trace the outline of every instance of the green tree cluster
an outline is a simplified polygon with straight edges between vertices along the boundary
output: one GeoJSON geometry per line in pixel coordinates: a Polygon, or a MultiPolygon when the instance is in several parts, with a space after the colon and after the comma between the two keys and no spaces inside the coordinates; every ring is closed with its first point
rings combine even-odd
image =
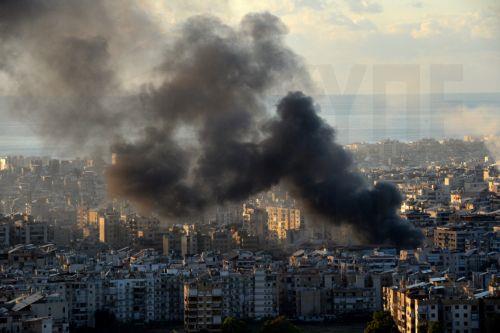
{"type": "Polygon", "coordinates": [[[289,321],[283,316],[278,317],[265,321],[262,327],[259,331],[259,333],[285,333],[283,332],[292,333],[303,333],[303,331],[289,321]]]}
{"type": "Polygon", "coordinates": [[[444,328],[441,322],[435,321],[429,321],[427,327],[427,333],[442,333],[444,332],[444,328]]]}
{"type": "MultiPolygon", "coordinates": [[[[278,317],[266,320],[259,329],[257,333],[303,333],[303,331],[289,321],[283,315],[278,317]]],[[[245,321],[232,317],[228,317],[223,321],[222,328],[222,333],[249,333],[253,331],[245,321]]]]}
{"type": "Polygon", "coordinates": [[[250,333],[250,331],[246,322],[233,317],[226,317],[222,325],[222,332],[225,333],[250,333]]]}
{"type": "Polygon", "coordinates": [[[364,332],[367,333],[397,333],[398,331],[393,319],[390,313],[385,311],[373,312],[372,319],[367,325],[364,332]]]}

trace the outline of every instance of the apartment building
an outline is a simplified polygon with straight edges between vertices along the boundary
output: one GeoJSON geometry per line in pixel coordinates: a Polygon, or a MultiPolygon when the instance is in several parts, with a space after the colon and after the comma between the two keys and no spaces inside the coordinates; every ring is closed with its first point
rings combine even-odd
{"type": "Polygon", "coordinates": [[[437,227],[434,231],[434,242],[435,246],[443,249],[458,250],[465,250],[465,241],[468,235],[468,231],[464,228],[452,227],[448,227],[444,226],[442,227],[437,227]]]}
{"type": "Polygon", "coordinates": [[[265,208],[268,216],[268,224],[269,236],[273,239],[279,241],[286,240],[287,236],[287,232],[291,230],[299,230],[301,226],[301,213],[299,209],[269,206],[265,208]]]}
{"type": "Polygon", "coordinates": [[[221,277],[215,274],[206,273],[190,280],[184,283],[184,326],[187,333],[204,331],[213,332],[221,332],[223,300],[221,277]]]}
{"type": "MultiPolygon", "coordinates": [[[[440,322],[446,333],[475,333],[481,332],[481,312],[484,307],[484,301],[493,302],[498,306],[500,299],[496,298],[489,298],[492,294],[486,293],[480,297],[463,294],[457,289],[455,284],[446,284],[440,285],[433,283],[422,282],[402,288],[396,287],[384,287],[384,309],[390,312],[400,332],[405,333],[424,332],[431,322],[440,322]],[[488,297],[483,300],[481,297],[488,297]]],[[[500,313],[500,307],[496,307],[496,313],[500,313]]]]}
{"type": "Polygon", "coordinates": [[[276,273],[266,269],[260,268],[254,269],[254,315],[256,319],[261,319],[274,317],[279,314],[278,295],[278,281],[276,273]]]}

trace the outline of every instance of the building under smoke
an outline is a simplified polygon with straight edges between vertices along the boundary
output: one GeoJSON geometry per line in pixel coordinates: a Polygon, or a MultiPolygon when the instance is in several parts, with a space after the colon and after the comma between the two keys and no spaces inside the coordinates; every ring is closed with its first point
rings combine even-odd
{"type": "MultiPolygon", "coordinates": [[[[40,124],[40,134],[52,141],[64,140],[75,146],[89,150],[110,148],[117,158],[107,172],[111,194],[129,199],[145,209],[157,211],[166,216],[182,216],[198,214],[209,206],[245,199],[276,184],[284,184],[309,209],[328,220],[350,225],[362,241],[414,247],[421,241],[421,234],[396,214],[402,199],[395,188],[384,183],[372,187],[356,172],[349,154],[335,142],[335,131],[319,117],[313,100],[301,92],[286,93],[295,87],[310,88],[310,80],[302,62],[283,42],[287,29],[280,19],[268,13],[247,14],[236,29],[213,17],[198,16],[188,19],[172,39],[149,85],[133,100],[141,103],[116,104],[109,102],[109,95],[126,94],[120,88],[118,63],[123,63],[125,43],[111,2],[93,2],[82,7],[78,2],[4,1],[0,6],[0,39],[3,55],[13,52],[22,56],[0,59],[4,71],[18,83],[24,97],[17,100],[16,107],[40,124]],[[277,93],[285,96],[277,104],[275,112],[269,113],[265,99],[277,93]],[[55,28],[49,23],[60,19],[64,28],[55,28]],[[194,139],[188,144],[178,138],[186,134],[194,139]],[[25,76],[27,63],[31,76],[25,76]]],[[[131,10],[129,20],[143,20],[142,15],[131,10]]],[[[142,29],[138,36],[145,34],[156,36],[152,29],[142,29]]]]}

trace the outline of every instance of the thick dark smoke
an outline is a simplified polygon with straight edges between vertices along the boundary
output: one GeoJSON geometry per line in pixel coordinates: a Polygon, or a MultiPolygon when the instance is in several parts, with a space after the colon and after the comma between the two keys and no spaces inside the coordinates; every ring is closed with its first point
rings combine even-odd
{"type": "Polygon", "coordinates": [[[172,44],[160,69],[165,77],[164,83],[144,97],[147,116],[154,120],[143,139],[135,143],[119,143],[113,148],[118,157],[118,164],[111,168],[109,174],[111,189],[117,194],[134,198],[138,201],[161,211],[165,215],[176,216],[195,213],[208,205],[246,198],[251,194],[267,188],[273,183],[263,179],[266,174],[250,179],[258,153],[255,143],[261,136],[260,125],[267,117],[264,95],[282,82],[307,81],[307,74],[300,61],[282,42],[287,29],[278,18],[266,13],[248,15],[243,20],[238,31],[211,17],[200,16],[189,19],[183,27],[177,40],[172,44]],[[173,138],[180,127],[182,132],[188,132],[197,142],[188,151],[173,138]]]}
{"type": "Polygon", "coordinates": [[[164,83],[150,94],[149,109],[157,123],[140,142],[119,144],[114,147],[118,163],[109,170],[109,178],[112,190],[119,195],[131,198],[149,208],[159,210],[166,216],[179,216],[195,213],[208,206],[246,198],[284,181],[308,207],[333,222],[352,224],[361,240],[372,243],[387,243],[412,247],[421,241],[420,233],[396,214],[402,200],[397,190],[389,185],[380,184],[371,190],[360,175],[354,172],[350,155],[334,141],[334,131],[316,114],[312,99],[300,93],[291,93],[280,101],[277,108],[277,116],[270,119],[266,114],[264,96],[275,86],[294,79],[305,80],[307,76],[299,60],[283,43],[285,28],[277,18],[269,14],[256,14],[245,17],[239,30],[232,29],[211,18],[197,17],[190,20],[184,25],[181,35],[168,54],[162,69],[167,77],[164,83]],[[172,138],[174,129],[188,125],[198,143],[188,151],[172,138]]]}
{"type": "MultiPolygon", "coordinates": [[[[0,38],[5,44],[0,48],[2,68],[19,82],[20,90],[27,92],[18,107],[38,121],[41,134],[53,141],[64,140],[76,146],[110,145],[117,161],[106,171],[111,194],[132,200],[142,208],[156,211],[169,218],[196,214],[208,207],[226,202],[242,200],[280,183],[286,184],[307,207],[333,223],[351,225],[363,242],[415,246],[421,241],[421,234],[395,214],[402,200],[397,190],[389,185],[379,184],[372,189],[354,169],[350,155],[334,141],[334,130],[319,117],[311,99],[300,92],[290,93],[277,104],[277,115],[267,113],[268,96],[277,92],[285,92],[298,86],[309,87],[309,78],[300,58],[285,46],[284,38],[288,30],[278,18],[268,13],[250,14],[244,17],[238,28],[229,27],[214,17],[198,16],[188,19],[176,33],[155,73],[155,79],[140,94],[141,108],[132,103],[118,107],[108,101],[109,96],[124,94],[120,86],[120,62],[125,39],[114,14],[113,2],[6,1],[0,4],[0,38]],[[20,52],[21,58],[14,60],[9,54],[20,52]],[[59,18],[61,26],[54,28],[54,18],[59,18]]],[[[138,26],[143,18],[129,13],[128,19],[138,26]]],[[[136,35],[153,34],[147,29],[136,35]]]]}
{"type": "Polygon", "coordinates": [[[127,0],[121,1],[12,0],[1,0],[0,5],[0,69],[12,78],[12,112],[19,118],[36,124],[35,131],[50,145],[76,153],[83,153],[98,147],[103,148],[109,146],[114,137],[120,134],[133,112],[123,103],[117,103],[116,96],[122,93],[116,71],[118,63],[117,55],[123,56],[123,44],[125,39],[149,34],[150,28],[139,15],[135,15],[135,24],[142,29],[140,33],[127,35],[118,28],[126,21],[128,11],[121,8],[132,8],[132,3],[127,0]]]}
{"type": "Polygon", "coordinates": [[[299,92],[289,94],[279,102],[277,109],[278,117],[270,122],[266,130],[268,137],[260,143],[262,154],[261,171],[268,170],[276,177],[286,182],[292,189],[295,196],[300,198],[312,209],[332,221],[351,224],[363,241],[371,243],[387,243],[402,246],[416,246],[422,241],[422,235],[411,224],[399,218],[397,211],[402,202],[401,196],[396,188],[389,184],[379,183],[373,188],[368,187],[361,175],[354,170],[350,154],[334,141],[334,130],[317,115],[311,98],[299,92]]]}
{"type": "Polygon", "coordinates": [[[344,223],[352,226],[362,241],[377,244],[383,243],[406,247],[419,245],[423,237],[418,230],[397,215],[402,199],[396,188],[389,184],[380,183],[372,188],[368,187],[361,175],[354,171],[350,154],[334,141],[334,130],[317,115],[311,98],[298,92],[290,93],[278,103],[276,117],[265,124],[263,131],[266,138],[255,143],[234,141],[222,138],[217,142],[223,145],[203,152],[204,158],[196,161],[194,181],[189,180],[188,154],[161,133],[150,131],[147,140],[139,144],[116,146],[120,158],[118,164],[111,169],[110,176],[120,194],[133,198],[151,208],[155,207],[164,210],[165,215],[181,215],[201,210],[206,206],[244,198],[282,182],[288,185],[294,195],[299,198],[311,209],[334,223],[344,223]]]}

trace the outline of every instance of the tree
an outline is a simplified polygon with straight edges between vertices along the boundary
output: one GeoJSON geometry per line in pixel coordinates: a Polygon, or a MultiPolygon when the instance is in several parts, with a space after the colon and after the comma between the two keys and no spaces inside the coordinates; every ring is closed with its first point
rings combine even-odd
{"type": "Polygon", "coordinates": [[[225,333],[248,333],[249,331],[246,322],[243,321],[233,317],[227,317],[224,321],[222,325],[222,332],[225,333]]]}
{"type": "Polygon", "coordinates": [[[498,328],[500,327],[500,314],[496,313],[495,313],[487,316],[485,322],[485,326],[484,328],[486,333],[494,332],[498,332],[498,328]]]}
{"type": "Polygon", "coordinates": [[[283,332],[290,333],[303,333],[301,329],[294,325],[290,322],[283,316],[278,317],[265,321],[262,327],[258,333],[285,333],[283,332]]]}
{"type": "Polygon", "coordinates": [[[112,312],[104,310],[97,310],[95,313],[95,329],[93,330],[88,329],[83,331],[86,332],[107,333],[132,333],[137,332],[137,328],[131,323],[127,323],[119,322],[116,317],[112,312]]]}
{"type": "Polygon", "coordinates": [[[372,319],[367,325],[364,332],[367,333],[394,333],[398,332],[397,328],[394,322],[390,313],[383,311],[373,312],[372,319]]]}
{"type": "Polygon", "coordinates": [[[441,322],[435,321],[429,321],[428,324],[427,329],[427,333],[440,333],[444,332],[444,328],[441,322]]]}
{"type": "Polygon", "coordinates": [[[114,314],[111,312],[103,310],[97,310],[95,313],[95,328],[97,332],[111,332],[113,328],[117,326],[118,323],[116,318],[114,314]]]}

